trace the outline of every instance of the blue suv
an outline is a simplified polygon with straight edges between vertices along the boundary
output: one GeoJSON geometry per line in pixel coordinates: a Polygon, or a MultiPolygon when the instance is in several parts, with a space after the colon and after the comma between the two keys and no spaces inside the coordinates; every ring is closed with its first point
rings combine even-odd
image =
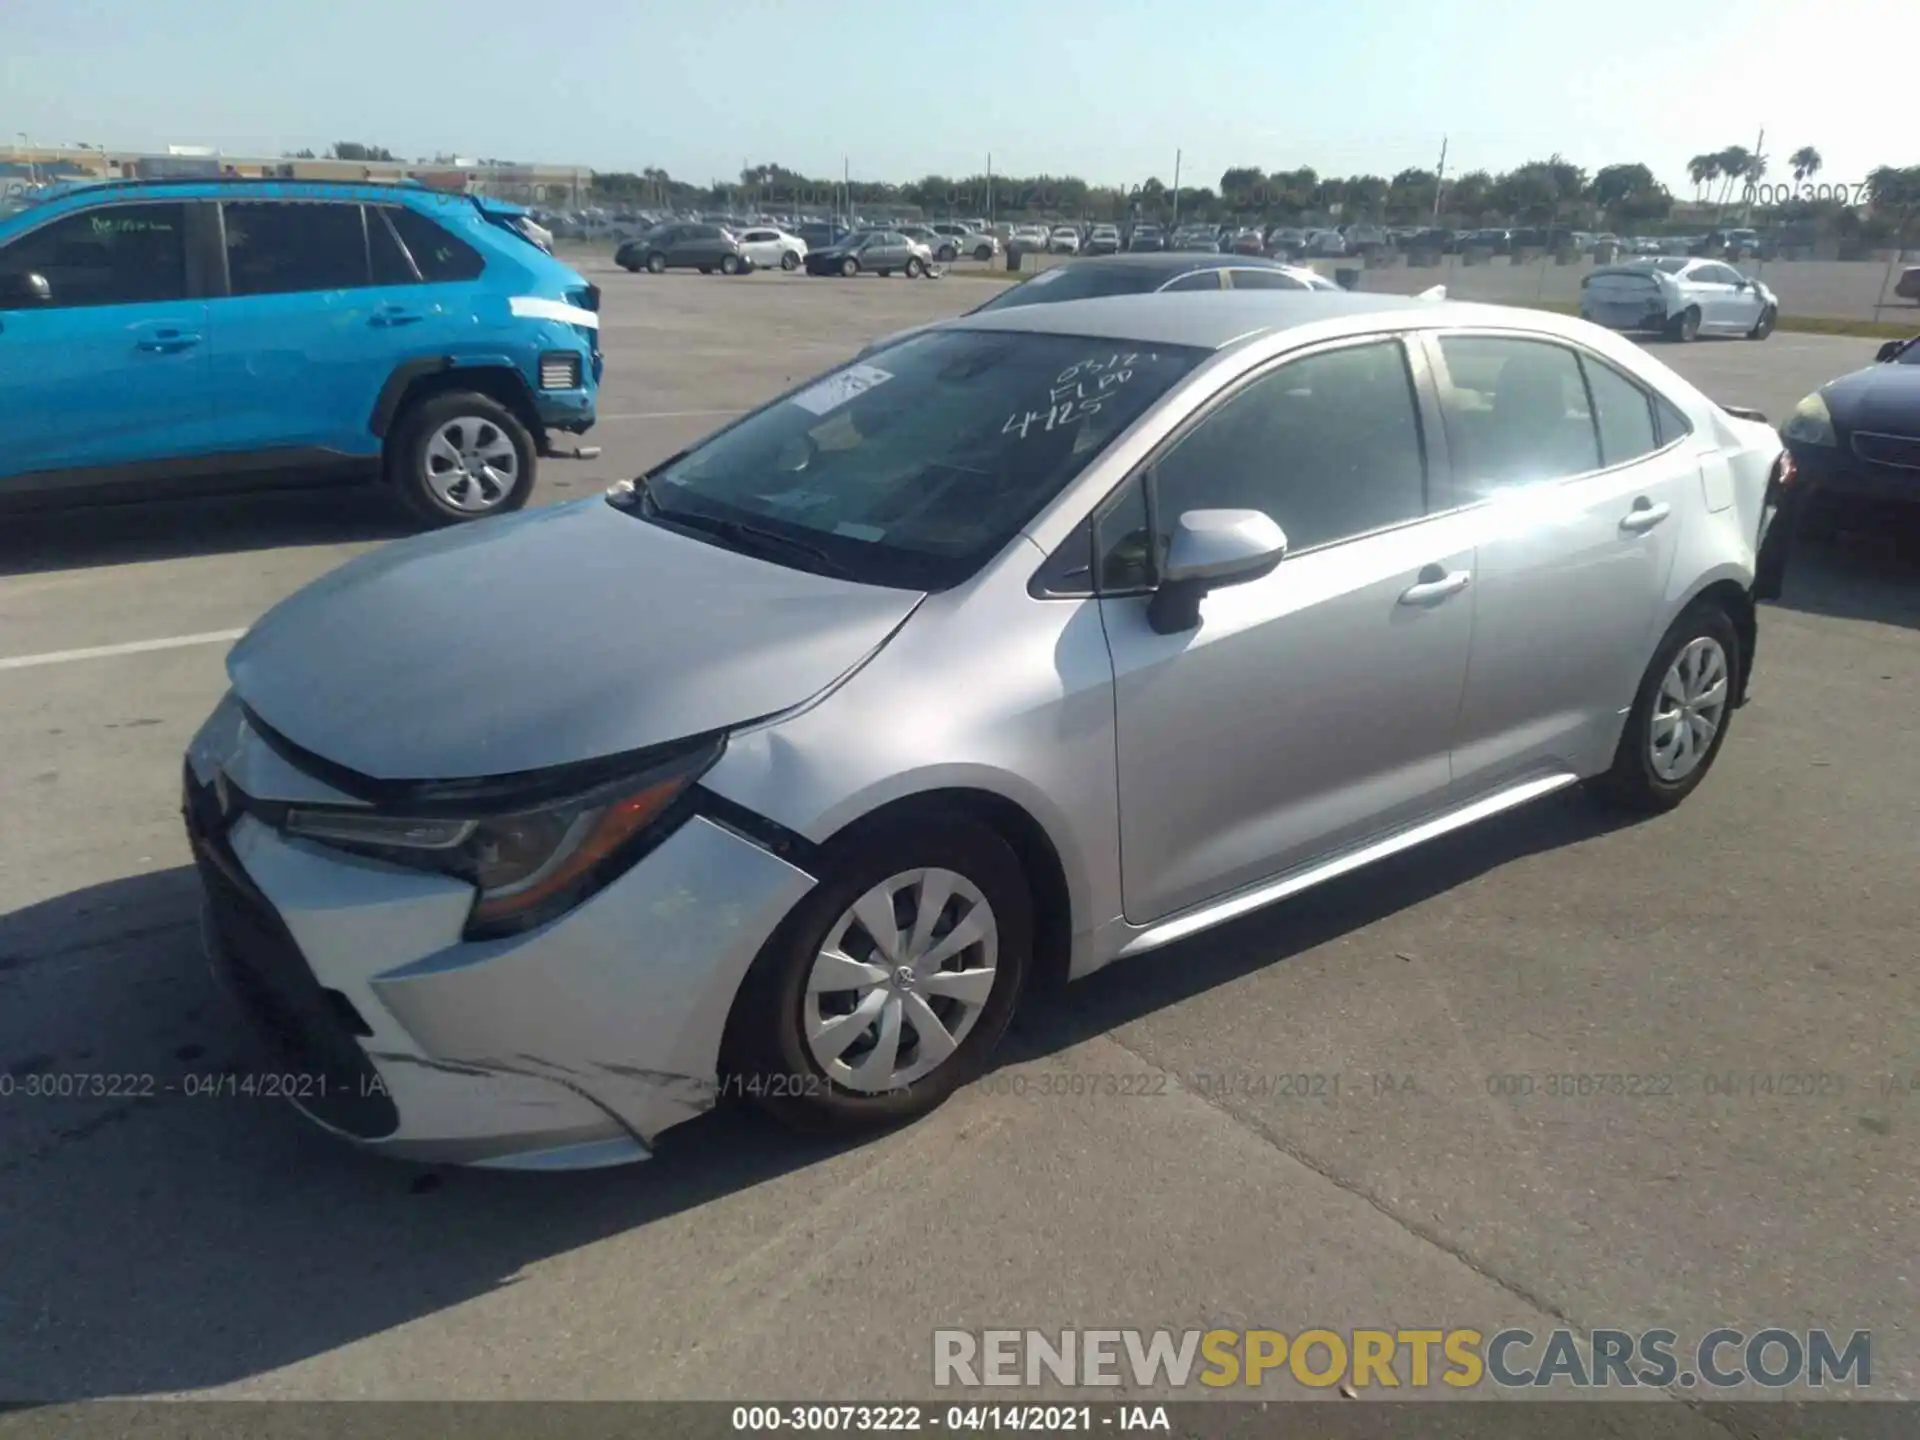
{"type": "Polygon", "coordinates": [[[222,486],[383,477],[424,523],[444,525],[519,508],[531,493],[538,456],[586,457],[598,452],[557,443],[592,427],[601,368],[598,290],[473,198],[409,185],[202,179],[100,183],[68,191],[0,221],[0,505],[86,497],[138,498],[222,486]]]}

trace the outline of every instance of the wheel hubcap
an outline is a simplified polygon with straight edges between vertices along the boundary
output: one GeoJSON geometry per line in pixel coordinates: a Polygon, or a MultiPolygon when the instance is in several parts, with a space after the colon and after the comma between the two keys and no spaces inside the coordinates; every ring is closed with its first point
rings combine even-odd
{"type": "Polygon", "coordinates": [[[963,876],[949,870],[934,868],[901,873],[868,890],[831,926],[809,972],[803,1007],[804,1034],[810,1053],[829,1078],[844,1089],[867,1094],[881,1094],[920,1081],[949,1059],[977,1022],[993,990],[996,976],[997,923],[985,896],[963,876]]]}
{"type": "Polygon", "coordinates": [[[1701,636],[1691,641],[1672,662],[1657,693],[1650,726],[1650,761],[1655,774],[1669,783],[1682,781],[1702,765],[1722,724],[1728,701],[1729,666],[1724,648],[1713,637],[1701,636]]]}
{"type": "Polygon", "coordinates": [[[426,485],[449,508],[471,514],[491,509],[509,496],[520,479],[520,453],[498,425],[474,415],[460,415],[442,425],[427,442],[426,485]]]}

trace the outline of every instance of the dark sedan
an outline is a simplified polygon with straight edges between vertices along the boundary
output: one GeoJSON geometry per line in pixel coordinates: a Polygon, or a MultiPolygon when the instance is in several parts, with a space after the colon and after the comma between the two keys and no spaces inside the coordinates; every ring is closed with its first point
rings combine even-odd
{"type": "Polygon", "coordinates": [[[868,272],[884,277],[898,271],[910,278],[917,278],[928,272],[933,263],[933,254],[929,247],[898,231],[875,229],[857,232],[838,244],[821,250],[810,250],[804,262],[809,275],[833,275],[849,277],[868,272]]]}
{"type": "Polygon", "coordinates": [[[733,231],[723,226],[701,222],[664,225],[620,246],[614,261],[632,273],[644,269],[656,275],[670,268],[698,269],[703,275],[717,270],[726,275],[744,274],[754,268],[733,231]]]}
{"type": "Polygon", "coordinates": [[[1867,511],[1920,506],[1920,336],[1906,341],[1890,341],[1881,347],[1876,363],[1832,381],[1801,401],[1780,430],[1796,466],[1795,494],[1787,501],[1788,517],[1800,533],[1830,532],[1845,507],[1867,511]]]}

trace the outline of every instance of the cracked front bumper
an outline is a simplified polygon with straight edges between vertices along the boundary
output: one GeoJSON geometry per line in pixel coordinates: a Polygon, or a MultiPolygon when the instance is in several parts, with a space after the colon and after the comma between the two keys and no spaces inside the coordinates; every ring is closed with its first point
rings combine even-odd
{"type": "Polygon", "coordinates": [[[275,1054],[279,1090],[320,1125],[370,1148],[412,1160],[516,1168],[584,1168],[647,1158],[660,1133],[712,1107],[720,1044],[734,994],[767,935],[813,883],[813,878],[724,827],[696,814],[627,873],[574,910],[541,928],[503,940],[469,943],[460,938],[473,893],[463,882],[373,861],[284,835],[244,813],[226,829],[195,810],[197,779],[189,768],[189,828],[207,892],[205,931],[213,965],[275,1054]]]}

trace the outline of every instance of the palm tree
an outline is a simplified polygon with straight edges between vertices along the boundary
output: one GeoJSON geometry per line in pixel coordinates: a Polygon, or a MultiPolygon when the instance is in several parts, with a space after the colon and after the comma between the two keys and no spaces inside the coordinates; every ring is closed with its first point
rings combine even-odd
{"type": "Polygon", "coordinates": [[[1690,160],[1687,167],[1690,178],[1696,186],[1696,199],[1701,198],[1701,191],[1720,176],[1720,157],[1716,154],[1699,154],[1690,160]]]}
{"type": "Polygon", "coordinates": [[[1745,147],[1736,145],[1717,153],[1716,159],[1722,183],[1720,205],[1724,205],[1735,183],[1745,176],[1753,157],[1745,147]]]}
{"type": "Polygon", "coordinates": [[[1805,181],[1822,169],[1823,160],[1818,150],[1811,146],[1803,146],[1791,154],[1789,160],[1796,183],[1805,181]]]}

